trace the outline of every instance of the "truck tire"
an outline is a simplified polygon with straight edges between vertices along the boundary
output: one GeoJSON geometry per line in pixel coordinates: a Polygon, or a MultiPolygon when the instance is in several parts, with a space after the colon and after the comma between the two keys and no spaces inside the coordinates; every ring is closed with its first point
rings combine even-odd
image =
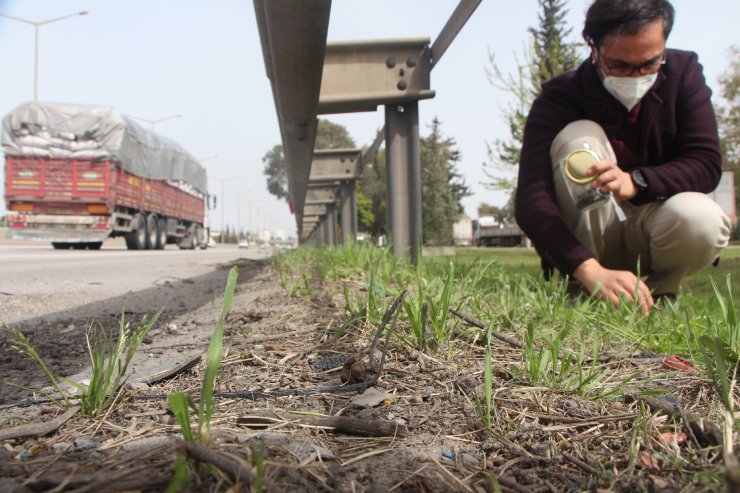
{"type": "Polygon", "coordinates": [[[131,222],[133,227],[131,232],[125,234],[126,245],[129,250],[141,250],[146,247],[147,231],[147,221],[142,214],[136,214],[131,222]]]}
{"type": "Polygon", "coordinates": [[[147,233],[145,239],[145,248],[149,250],[157,248],[156,247],[158,235],[158,223],[157,218],[155,214],[149,214],[146,219],[147,229],[147,233]]]}
{"type": "Polygon", "coordinates": [[[196,246],[200,248],[201,249],[206,249],[207,247],[207,242],[204,233],[205,233],[204,228],[200,226],[196,226],[195,232],[196,246]]]}
{"type": "Polygon", "coordinates": [[[72,243],[62,242],[52,242],[52,247],[55,249],[71,249],[73,244],[72,243]]]}
{"type": "Polygon", "coordinates": [[[160,218],[157,222],[157,236],[155,248],[159,250],[164,249],[166,245],[167,241],[167,222],[165,218],[160,218]]]}

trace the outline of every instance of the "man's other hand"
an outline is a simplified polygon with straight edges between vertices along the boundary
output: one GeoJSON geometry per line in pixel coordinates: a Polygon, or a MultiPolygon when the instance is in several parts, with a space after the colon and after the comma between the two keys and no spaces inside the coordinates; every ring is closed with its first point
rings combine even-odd
{"type": "Polygon", "coordinates": [[[632,272],[628,271],[605,269],[597,260],[592,258],[585,261],[574,271],[573,276],[582,283],[587,290],[597,298],[610,301],[615,306],[619,306],[621,296],[629,300],[635,300],[635,293],[637,297],[637,301],[644,313],[648,314],[654,303],[652,296],[646,284],[640,280],[632,272]]]}

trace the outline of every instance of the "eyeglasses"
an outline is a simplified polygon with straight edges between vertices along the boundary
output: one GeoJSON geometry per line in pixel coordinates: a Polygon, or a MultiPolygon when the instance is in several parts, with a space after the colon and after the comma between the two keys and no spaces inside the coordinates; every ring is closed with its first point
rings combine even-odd
{"type": "Polygon", "coordinates": [[[666,63],[666,50],[660,55],[638,66],[621,63],[617,63],[611,64],[607,62],[599,50],[596,50],[597,54],[597,58],[608,70],[610,75],[621,77],[630,77],[637,73],[641,75],[648,75],[656,73],[660,70],[660,67],[666,63]]]}

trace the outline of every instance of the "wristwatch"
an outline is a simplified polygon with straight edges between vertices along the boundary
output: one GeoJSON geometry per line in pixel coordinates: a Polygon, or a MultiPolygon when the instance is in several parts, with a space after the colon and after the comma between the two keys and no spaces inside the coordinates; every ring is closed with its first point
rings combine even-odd
{"type": "Polygon", "coordinates": [[[630,171],[631,178],[637,189],[638,195],[642,194],[648,190],[649,186],[643,174],[638,168],[634,170],[630,171]]]}

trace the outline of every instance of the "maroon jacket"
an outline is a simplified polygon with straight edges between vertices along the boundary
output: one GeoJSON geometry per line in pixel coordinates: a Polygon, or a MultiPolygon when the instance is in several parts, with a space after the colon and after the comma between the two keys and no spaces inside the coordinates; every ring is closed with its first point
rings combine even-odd
{"type": "MultiPolygon", "coordinates": [[[[600,123],[610,141],[622,140],[623,122],[628,116],[627,110],[605,90],[590,59],[583,62],[578,69],[564,73],[543,85],[542,93],[533,104],[526,122],[520,162],[515,208],[517,222],[532,242],[545,263],[555,266],[564,274],[570,274],[584,261],[594,256],[567,228],[560,215],[556,200],[549,149],[557,133],[572,121],[587,119],[600,123]]],[[[653,86],[639,104],[639,149],[632,148],[632,155],[641,157],[640,162],[619,162],[619,167],[627,171],[639,167],[649,185],[648,192],[640,195],[640,203],[665,200],[675,194],[686,191],[708,193],[715,189],[721,177],[721,161],[716,119],[710,99],[712,91],[706,86],[701,66],[695,53],[668,49],[666,59],[653,86]]]]}

